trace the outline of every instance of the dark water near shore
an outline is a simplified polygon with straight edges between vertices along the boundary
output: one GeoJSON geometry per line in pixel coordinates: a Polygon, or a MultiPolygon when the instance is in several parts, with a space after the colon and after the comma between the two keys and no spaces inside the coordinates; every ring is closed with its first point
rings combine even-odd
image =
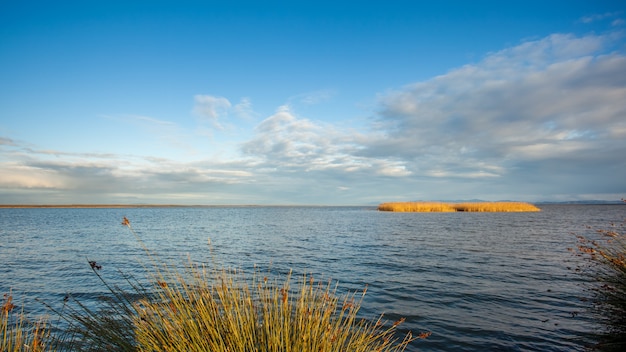
{"type": "Polygon", "coordinates": [[[362,309],[364,315],[372,318],[383,312],[390,321],[406,317],[403,327],[414,332],[432,331],[430,338],[415,343],[410,350],[434,351],[531,350],[541,351],[582,350],[592,342],[591,336],[598,328],[584,311],[582,277],[571,270],[580,262],[566,248],[575,246],[576,238],[570,232],[582,234],[593,232],[584,227],[605,228],[612,222],[621,222],[626,215],[626,205],[548,205],[540,213],[388,213],[365,207],[225,207],[203,208],[81,209],[0,209],[0,292],[12,291],[18,303],[26,301],[26,309],[34,314],[48,312],[35,298],[58,308],[67,292],[87,304],[106,290],[90,270],[87,260],[94,260],[104,267],[100,273],[114,281],[119,279],[119,271],[141,275],[141,266],[137,264],[144,251],[128,230],[119,223],[126,215],[147,246],[169,261],[184,264],[189,256],[193,262],[211,263],[208,238],[219,263],[251,272],[254,266],[280,275],[293,269],[296,275],[308,272],[319,278],[338,280],[340,289],[361,290],[367,285],[368,289],[362,309]]]}

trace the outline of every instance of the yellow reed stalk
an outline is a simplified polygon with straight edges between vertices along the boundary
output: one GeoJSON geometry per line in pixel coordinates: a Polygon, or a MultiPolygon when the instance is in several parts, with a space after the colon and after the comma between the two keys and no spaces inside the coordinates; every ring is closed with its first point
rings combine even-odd
{"type": "Polygon", "coordinates": [[[27,320],[24,311],[14,312],[15,307],[11,293],[3,295],[3,303],[0,309],[0,351],[7,352],[36,351],[34,352],[53,350],[46,347],[46,343],[50,334],[46,321],[42,319],[34,323],[27,320]]]}

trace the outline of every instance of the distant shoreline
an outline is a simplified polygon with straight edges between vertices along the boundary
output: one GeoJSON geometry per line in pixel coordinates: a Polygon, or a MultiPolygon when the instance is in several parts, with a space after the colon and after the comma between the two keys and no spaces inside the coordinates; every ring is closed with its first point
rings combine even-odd
{"type": "MultiPolygon", "coordinates": [[[[378,207],[374,204],[348,205],[317,205],[295,204],[204,204],[186,205],[180,204],[0,204],[0,209],[39,208],[64,208],[68,209],[72,208],[81,209],[97,208],[104,209],[143,208],[209,208],[232,207],[323,207],[378,207]]],[[[622,205],[626,205],[624,201],[566,201],[564,202],[536,202],[535,205],[622,205]]]]}
{"type": "Polygon", "coordinates": [[[30,205],[8,204],[9,205],[0,204],[0,208],[181,208],[204,207],[257,207],[261,205],[187,205],[165,204],[66,204],[58,204],[36,205],[28,204],[30,205]]]}
{"type": "Polygon", "coordinates": [[[289,204],[283,205],[271,204],[267,205],[259,204],[224,204],[202,205],[191,205],[169,204],[45,204],[41,205],[35,204],[0,204],[0,209],[35,208],[75,208],[79,209],[81,208],[87,209],[89,208],[100,209],[131,208],[205,208],[242,207],[375,207],[375,205],[311,205],[289,204]]]}

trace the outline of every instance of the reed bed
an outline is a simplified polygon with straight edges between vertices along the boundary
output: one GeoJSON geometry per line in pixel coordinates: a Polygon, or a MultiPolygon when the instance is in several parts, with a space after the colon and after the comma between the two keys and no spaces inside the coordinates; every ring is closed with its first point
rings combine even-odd
{"type": "Polygon", "coordinates": [[[453,204],[457,211],[480,212],[533,212],[540,211],[540,209],[534,205],[529,203],[521,202],[477,202],[473,203],[463,203],[453,204]]]}
{"type": "Polygon", "coordinates": [[[381,203],[378,207],[378,211],[407,212],[534,212],[541,210],[533,204],[522,202],[478,202],[454,203],[432,202],[389,202],[387,203],[381,203]]]}
{"type": "Polygon", "coordinates": [[[435,202],[392,202],[390,203],[383,203],[378,206],[378,211],[408,212],[453,212],[458,211],[450,204],[435,202]]]}

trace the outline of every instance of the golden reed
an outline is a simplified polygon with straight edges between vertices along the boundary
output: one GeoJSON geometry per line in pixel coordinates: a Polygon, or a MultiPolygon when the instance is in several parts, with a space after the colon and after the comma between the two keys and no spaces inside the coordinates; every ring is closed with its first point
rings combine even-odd
{"type": "Polygon", "coordinates": [[[407,212],[534,212],[541,210],[533,204],[522,202],[482,202],[460,203],[428,202],[389,202],[378,205],[378,211],[407,212]]]}

